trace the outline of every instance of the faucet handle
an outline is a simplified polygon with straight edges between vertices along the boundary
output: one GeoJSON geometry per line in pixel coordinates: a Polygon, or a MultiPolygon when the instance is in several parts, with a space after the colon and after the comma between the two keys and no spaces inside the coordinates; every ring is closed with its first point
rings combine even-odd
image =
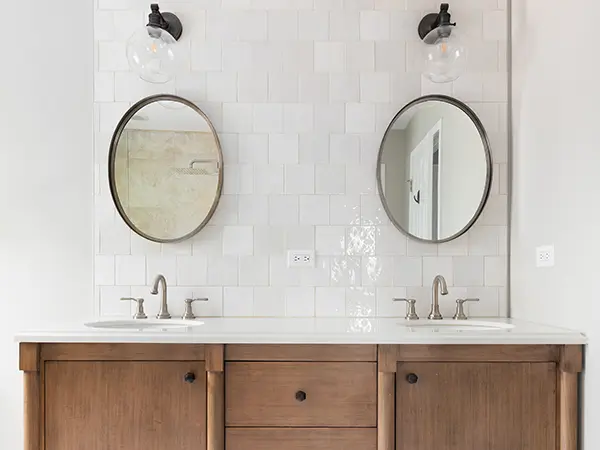
{"type": "Polygon", "coordinates": [[[131,301],[136,302],[136,312],[133,316],[133,319],[147,319],[147,316],[144,311],[144,299],[142,298],[137,298],[125,297],[120,299],[122,301],[131,301]]]}
{"type": "Polygon", "coordinates": [[[406,302],[407,306],[407,312],[405,318],[407,320],[418,320],[419,316],[417,315],[415,306],[416,304],[416,300],[414,299],[400,298],[394,298],[393,301],[396,302],[406,302]]]}
{"type": "Polygon", "coordinates": [[[189,299],[185,299],[185,311],[182,317],[183,319],[188,320],[194,320],[196,317],[193,312],[193,308],[192,306],[194,302],[199,301],[207,302],[210,300],[207,298],[187,298],[189,299]]]}
{"type": "Polygon", "coordinates": [[[453,318],[455,320],[467,320],[468,318],[465,313],[464,310],[464,304],[467,302],[477,302],[481,300],[477,298],[468,298],[466,299],[457,299],[456,301],[457,305],[456,312],[453,318]]]}

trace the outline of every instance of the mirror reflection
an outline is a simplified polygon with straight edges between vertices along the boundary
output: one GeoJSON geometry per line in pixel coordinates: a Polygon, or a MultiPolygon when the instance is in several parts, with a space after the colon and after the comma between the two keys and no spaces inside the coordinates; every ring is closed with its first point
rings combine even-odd
{"type": "Polygon", "coordinates": [[[391,220],[400,230],[417,239],[432,242],[445,242],[456,238],[468,230],[480,214],[489,193],[492,170],[489,145],[484,128],[473,111],[461,102],[445,96],[428,96],[416,100],[401,110],[388,127],[381,146],[377,170],[379,190],[385,208],[391,220]]]}
{"type": "Polygon", "coordinates": [[[217,136],[207,117],[192,103],[174,96],[162,95],[142,100],[128,111],[117,128],[111,146],[109,166],[109,178],[114,201],[122,217],[135,232],[150,240],[160,242],[176,242],[190,237],[201,229],[211,217],[219,199],[222,183],[222,154],[217,136]]]}

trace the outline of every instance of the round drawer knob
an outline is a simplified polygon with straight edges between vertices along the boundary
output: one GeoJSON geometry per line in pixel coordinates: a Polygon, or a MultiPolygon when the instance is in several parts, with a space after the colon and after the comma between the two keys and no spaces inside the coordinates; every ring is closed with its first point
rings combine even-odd
{"type": "Polygon", "coordinates": [[[415,384],[417,383],[419,378],[418,377],[416,374],[412,373],[411,373],[407,375],[406,379],[409,384],[415,384]]]}
{"type": "Polygon", "coordinates": [[[307,394],[303,391],[297,391],[295,395],[296,400],[300,402],[304,402],[306,400],[307,396],[307,394]]]}
{"type": "Polygon", "coordinates": [[[196,378],[195,374],[190,372],[189,372],[185,374],[184,379],[185,382],[190,383],[190,384],[195,382],[196,378]]]}

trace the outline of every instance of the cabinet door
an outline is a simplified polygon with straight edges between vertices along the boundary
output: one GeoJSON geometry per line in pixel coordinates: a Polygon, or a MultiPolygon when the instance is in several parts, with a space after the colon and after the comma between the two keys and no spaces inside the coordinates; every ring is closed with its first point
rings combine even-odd
{"type": "Polygon", "coordinates": [[[513,450],[517,449],[550,450],[555,448],[556,424],[556,368],[554,363],[399,363],[397,369],[396,450],[513,450]]]}
{"type": "Polygon", "coordinates": [[[206,411],[205,393],[206,389],[204,362],[46,362],[45,367],[45,450],[164,450],[168,449],[187,450],[206,449],[206,411]],[[196,376],[193,382],[183,380],[188,372],[196,376]]]}

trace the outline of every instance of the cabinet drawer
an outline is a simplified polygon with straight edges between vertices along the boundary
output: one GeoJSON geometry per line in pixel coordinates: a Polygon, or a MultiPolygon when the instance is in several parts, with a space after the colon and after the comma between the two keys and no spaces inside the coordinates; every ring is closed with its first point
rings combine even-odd
{"type": "Polygon", "coordinates": [[[300,429],[265,429],[257,428],[251,429],[229,428],[226,433],[226,450],[358,450],[376,450],[377,440],[376,429],[345,429],[341,428],[329,429],[312,429],[308,428],[300,429]]]}
{"type": "Polygon", "coordinates": [[[376,427],[376,363],[333,363],[233,362],[226,364],[226,426],[295,427],[376,427]]]}

